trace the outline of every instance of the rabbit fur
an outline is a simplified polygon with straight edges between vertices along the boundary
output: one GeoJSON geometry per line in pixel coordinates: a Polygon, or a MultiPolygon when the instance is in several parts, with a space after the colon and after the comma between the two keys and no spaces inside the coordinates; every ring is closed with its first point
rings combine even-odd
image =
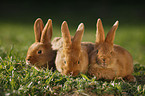
{"type": "Polygon", "coordinates": [[[56,40],[60,39],[59,44],[62,40],[63,41],[62,46],[58,48],[55,64],[56,64],[56,69],[64,75],[69,75],[76,76],[80,73],[86,73],[88,69],[88,65],[89,61],[88,58],[88,54],[93,47],[93,44],[91,43],[87,44],[89,43],[81,43],[82,37],[83,37],[84,29],[84,24],[82,23],[79,25],[77,29],[74,37],[71,37],[70,34],[68,26],[66,21],[65,20],[62,24],[61,29],[62,34],[62,38],[56,38],[56,40]],[[87,49],[88,45],[91,48],[87,49]]]}
{"type": "Polygon", "coordinates": [[[51,42],[52,34],[52,20],[50,19],[48,19],[48,21],[45,26],[45,28],[43,22],[41,18],[39,18],[35,21],[34,25],[35,41],[36,42],[32,44],[29,48],[27,52],[26,60],[26,64],[34,65],[36,68],[37,69],[42,68],[42,67],[51,69],[51,68],[55,69],[55,62],[56,50],[54,50],[53,51],[51,42]]]}
{"type": "Polygon", "coordinates": [[[88,71],[89,74],[97,77],[97,79],[107,79],[111,80],[115,78],[121,77],[127,79],[128,81],[132,81],[135,82],[136,80],[134,76],[132,75],[133,71],[133,60],[131,54],[125,49],[118,45],[113,44],[113,43],[115,36],[115,31],[117,30],[119,22],[117,20],[111,29],[108,33],[105,39],[105,36],[104,31],[101,19],[98,19],[97,24],[96,39],[95,43],[95,47],[89,55],[90,63],[88,71]]]}

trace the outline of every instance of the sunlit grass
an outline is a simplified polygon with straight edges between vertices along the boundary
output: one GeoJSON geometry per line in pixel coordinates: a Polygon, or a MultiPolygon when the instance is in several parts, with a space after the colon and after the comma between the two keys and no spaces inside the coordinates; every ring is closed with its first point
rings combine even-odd
{"type": "Polygon", "coordinates": [[[27,95],[71,95],[69,96],[76,95],[114,95],[138,95],[145,94],[145,86],[144,84],[145,80],[144,76],[145,72],[145,67],[138,64],[135,65],[135,70],[134,75],[137,79],[137,82],[133,83],[126,82],[123,80],[116,80],[116,79],[112,81],[96,80],[96,78],[95,77],[91,77],[88,75],[82,74],[79,76],[75,77],[67,76],[63,76],[57,71],[52,72],[52,71],[47,69],[38,71],[35,68],[25,64],[25,60],[15,55],[13,49],[11,49],[5,58],[0,58],[0,95],[27,95]]]}

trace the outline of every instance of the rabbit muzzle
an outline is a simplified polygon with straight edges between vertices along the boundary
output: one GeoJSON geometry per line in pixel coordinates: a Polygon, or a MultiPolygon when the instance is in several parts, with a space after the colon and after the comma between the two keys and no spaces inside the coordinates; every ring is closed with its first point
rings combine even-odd
{"type": "Polygon", "coordinates": [[[79,74],[79,70],[72,71],[68,70],[64,72],[63,75],[67,75],[74,76],[74,77],[78,75],[79,74]]]}
{"type": "Polygon", "coordinates": [[[31,61],[30,63],[31,59],[30,60],[31,56],[27,56],[26,59],[26,64],[29,65],[31,64],[31,61]]]}
{"type": "Polygon", "coordinates": [[[34,58],[32,57],[34,56],[27,56],[26,59],[26,64],[29,65],[34,65],[34,62],[32,62],[34,58]]]}
{"type": "Polygon", "coordinates": [[[30,61],[26,60],[26,64],[29,65],[31,64],[30,61]]]}
{"type": "Polygon", "coordinates": [[[98,58],[97,57],[96,62],[100,67],[104,67],[104,68],[108,66],[107,60],[108,61],[106,58],[98,58]]]}

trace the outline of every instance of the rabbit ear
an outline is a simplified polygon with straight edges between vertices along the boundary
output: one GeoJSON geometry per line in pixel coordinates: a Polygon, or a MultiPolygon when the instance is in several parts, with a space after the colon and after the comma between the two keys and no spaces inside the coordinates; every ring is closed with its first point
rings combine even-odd
{"type": "Polygon", "coordinates": [[[97,21],[97,25],[96,38],[96,42],[95,40],[96,44],[104,42],[105,38],[104,30],[103,27],[101,19],[99,18],[97,21]]]}
{"type": "Polygon", "coordinates": [[[41,34],[44,27],[44,26],[43,22],[41,18],[39,18],[35,21],[34,25],[34,29],[35,37],[35,42],[40,42],[41,34]]]}
{"type": "Polygon", "coordinates": [[[61,29],[63,41],[63,46],[64,48],[68,48],[70,46],[71,42],[71,38],[68,26],[66,21],[64,21],[61,26],[61,29]]]}
{"type": "Polygon", "coordinates": [[[82,22],[78,27],[74,37],[73,40],[73,47],[77,46],[81,47],[81,41],[83,36],[84,30],[84,24],[82,22]]]}
{"type": "Polygon", "coordinates": [[[115,37],[115,33],[118,27],[119,23],[119,21],[116,21],[112,28],[111,29],[108,33],[106,37],[105,42],[109,43],[113,45],[113,42],[115,37]]]}
{"type": "Polygon", "coordinates": [[[43,43],[50,43],[51,42],[52,34],[52,21],[53,20],[49,19],[44,28],[42,32],[41,41],[43,43]]]}

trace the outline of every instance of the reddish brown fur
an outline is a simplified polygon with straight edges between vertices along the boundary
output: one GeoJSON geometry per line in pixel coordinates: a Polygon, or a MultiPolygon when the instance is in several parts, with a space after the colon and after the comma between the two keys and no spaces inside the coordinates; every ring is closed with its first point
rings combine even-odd
{"type": "Polygon", "coordinates": [[[67,23],[65,22],[67,21],[64,21],[61,27],[63,43],[63,47],[58,50],[56,58],[56,66],[57,70],[63,74],[63,75],[67,75],[69,74],[73,76],[77,76],[79,73],[83,73],[87,72],[88,68],[88,55],[87,50],[86,48],[81,46],[81,42],[84,30],[84,25],[81,23],[78,28],[74,37],[71,37],[70,34],[67,23]]]}
{"type": "Polygon", "coordinates": [[[111,80],[115,78],[116,77],[121,77],[125,78],[130,81],[134,81],[136,80],[134,76],[132,75],[133,71],[133,62],[132,57],[128,51],[118,45],[113,45],[114,38],[115,36],[115,32],[118,26],[118,21],[117,21],[107,35],[106,39],[104,41],[100,40],[99,42],[99,39],[104,38],[102,34],[104,34],[104,33],[100,27],[100,25],[102,29],[102,23],[100,19],[98,19],[97,26],[97,32],[100,32],[100,34],[96,33],[101,36],[96,36],[97,40],[95,47],[95,49],[90,53],[89,58],[90,56],[90,61],[89,74],[94,75],[99,79],[103,78],[106,79],[111,79],[111,80]]]}
{"type": "Polygon", "coordinates": [[[35,41],[36,42],[32,44],[28,50],[26,59],[26,63],[28,64],[35,65],[37,69],[44,67],[47,68],[47,66],[50,70],[53,66],[54,69],[55,67],[54,61],[55,62],[56,51],[52,49],[51,41],[52,33],[52,21],[49,19],[47,23],[44,28],[43,30],[43,28],[44,24],[43,26],[43,21],[39,18],[35,21],[34,25],[35,41]],[[39,53],[37,52],[41,51],[41,53],[39,53]]]}
{"type": "Polygon", "coordinates": [[[43,68],[43,67],[47,68],[47,66],[50,70],[52,67],[55,68],[55,64],[54,64],[56,52],[54,49],[53,51],[50,44],[46,44],[35,42],[37,43],[32,44],[28,50],[26,60],[30,59],[30,64],[34,65],[39,68],[43,68]],[[40,50],[43,50],[43,53],[42,54],[38,54],[39,49],[40,50]]]}

